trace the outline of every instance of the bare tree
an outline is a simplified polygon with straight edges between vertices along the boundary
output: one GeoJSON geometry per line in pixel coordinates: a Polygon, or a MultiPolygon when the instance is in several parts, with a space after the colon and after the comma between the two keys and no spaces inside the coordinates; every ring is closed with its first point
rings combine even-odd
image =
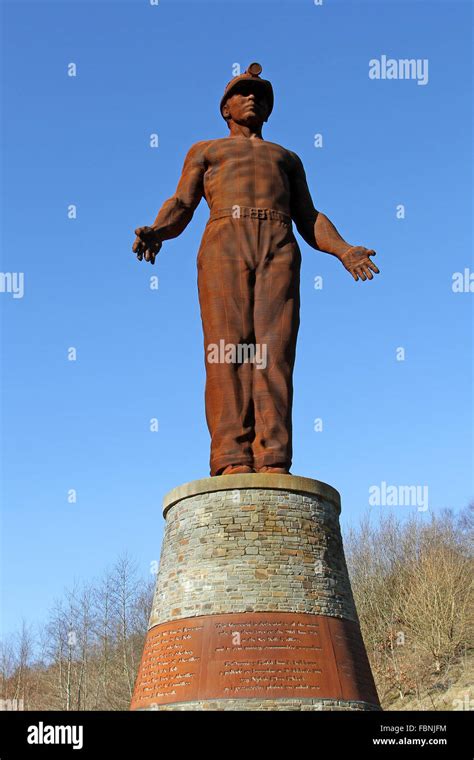
{"type": "Polygon", "coordinates": [[[471,510],[467,509],[456,515],[448,509],[428,520],[417,514],[403,521],[391,515],[383,517],[374,526],[366,515],[357,527],[349,530],[345,540],[345,550],[361,627],[382,703],[389,704],[395,694],[402,699],[408,694],[415,694],[420,699],[431,691],[433,669],[437,678],[448,673],[448,668],[460,662],[460,658],[472,644],[469,633],[472,628],[472,570],[471,547],[472,525],[471,510]]]}

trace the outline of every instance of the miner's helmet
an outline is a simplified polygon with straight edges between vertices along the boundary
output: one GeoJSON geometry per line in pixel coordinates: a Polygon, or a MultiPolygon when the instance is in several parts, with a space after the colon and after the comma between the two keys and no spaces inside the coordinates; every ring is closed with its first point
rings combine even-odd
{"type": "Polygon", "coordinates": [[[230,80],[227,85],[220,103],[220,111],[223,116],[223,107],[226,101],[231,95],[237,84],[241,82],[252,82],[256,88],[262,88],[267,98],[269,106],[268,116],[272,112],[274,100],[273,89],[270,81],[260,78],[260,74],[262,70],[262,66],[258,63],[254,62],[249,65],[246,71],[230,80]]]}

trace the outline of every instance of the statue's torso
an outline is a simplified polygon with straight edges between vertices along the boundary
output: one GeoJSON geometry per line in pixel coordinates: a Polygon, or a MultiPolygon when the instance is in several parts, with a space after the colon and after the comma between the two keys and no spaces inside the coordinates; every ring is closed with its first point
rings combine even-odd
{"type": "Polygon", "coordinates": [[[204,194],[211,211],[236,206],[263,208],[271,208],[289,214],[290,195],[289,178],[293,160],[290,152],[277,144],[258,139],[239,137],[210,140],[203,144],[203,154],[206,167],[204,178],[204,194]]]}

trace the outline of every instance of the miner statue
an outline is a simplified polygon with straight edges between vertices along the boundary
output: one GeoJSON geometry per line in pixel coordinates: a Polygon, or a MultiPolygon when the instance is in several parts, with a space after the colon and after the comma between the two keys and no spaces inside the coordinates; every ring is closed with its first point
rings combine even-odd
{"type": "Polygon", "coordinates": [[[227,137],[199,141],[189,149],[175,194],[164,203],[152,225],[137,228],[133,251],[139,260],[154,263],[163,241],[176,237],[185,229],[202,197],[206,199],[210,212],[197,256],[199,298],[203,330],[206,365],[206,417],[211,437],[210,476],[244,473],[289,473],[292,459],[292,379],[299,322],[299,285],[301,253],[293,232],[292,221],[305,242],[315,249],[335,256],[355,280],[371,280],[379,270],[372,260],[376,251],[347,243],[328,218],[314,207],[301,159],[292,151],[262,138],[262,127],[272,112],[274,98],[271,82],[260,77],[262,66],[252,62],[246,72],[233,78],[227,85],[220,103],[220,110],[229,130],[227,137]]]}

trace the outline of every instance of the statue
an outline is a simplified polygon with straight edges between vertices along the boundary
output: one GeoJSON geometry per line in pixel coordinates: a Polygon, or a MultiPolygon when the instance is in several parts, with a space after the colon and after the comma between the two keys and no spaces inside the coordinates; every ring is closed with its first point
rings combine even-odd
{"type": "Polygon", "coordinates": [[[227,85],[219,107],[229,129],[228,137],[201,141],[190,147],[175,194],[164,203],[152,225],[137,228],[132,250],[139,260],[154,263],[163,241],[176,237],[184,230],[203,196],[211,209],[197,256],[199,298],[206,355],[206,417],[211,437],[210,476],[244,473],[289,473],[292,459],[292,378],[299,321],[299,285],[301,254],[292,229],[292,219],[301,236],[310,247],[336,256],[355,280],[371,280],[379,270],[370,257],[376,255],[374,250],[348,244],[328,218],[314,207],[301,160],[294,152],[262,138],[262,128],[273,108],[273,90],[270,82],[259,77],[263,67],[253,62],[244,74],[234,77],[227,85]]]}

